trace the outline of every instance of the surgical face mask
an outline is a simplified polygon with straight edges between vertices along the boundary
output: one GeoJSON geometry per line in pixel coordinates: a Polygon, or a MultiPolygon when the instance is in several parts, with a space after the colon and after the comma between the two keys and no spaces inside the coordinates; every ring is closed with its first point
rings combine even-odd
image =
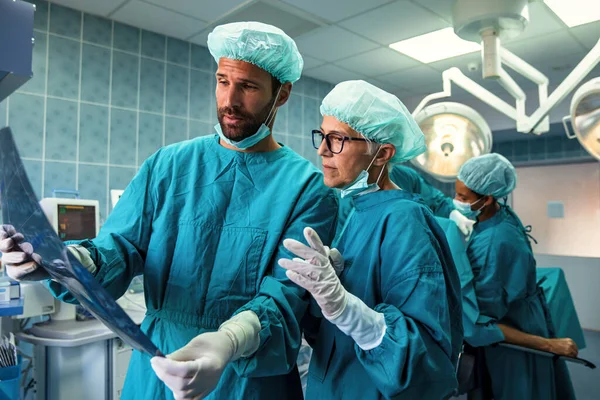
{"type": "Polygon", "coordinates": [[[369,176],[368,172],[378,154],[381,147],[380,147],[373,158],[366,170],[362,170],[356,179],[349,185],[342,189],[341,193],[341,197],[344,198],[348,196],[354,197],[363,195],[374,192],[380,190],[378,183],[382,175],[383,171],[386,166],[384,165],[375,183],[368,184],[368,180],[369,176]]]}
{"type": "Polygon", "coordinates": [[[472,210],[471,207],[481,201],[485,197],[483,197],[472,203],[467,203],[459,201],[460,200],[453,199],[453,204],[456,209],[467,218],[475,218],[481,214],[481,210],[485,207],[485,204],[477,210],[472,210]]]}
{"type": "Polygon", "coordinates": [[[214,128],[222,140],[232,146],[237,148],[241,150],[246,150],[254,146],[272,133],[267,125],[272,121],[272,119],[275,117],[276,103],[283,85],[282,84],[279,88],[272,106],[267,117],[265,121],[259,128],[256,133],[240,141],[235,141],[230,139],[225,136],[222,130],[220,123],[217,123],[214,128]]]}

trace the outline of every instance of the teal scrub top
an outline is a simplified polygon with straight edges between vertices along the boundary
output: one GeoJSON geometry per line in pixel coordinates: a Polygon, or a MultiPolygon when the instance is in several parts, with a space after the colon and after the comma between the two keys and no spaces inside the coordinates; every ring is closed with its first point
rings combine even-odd
{"type": "MultiPolygon", "coordinates": [[[[479,324],[502,323],[513,327],[527,333],[545,337],[553,337],[554,335],[543,292],[536,284],[536,265],[530,243],[522,223],[510,208],[501,205],[500,210],[491,218],[475,225],[473,234],[467,248],[467,253],[473,272],[473,285],[480,311],[479,324]]],[[[486,364],[491,378],[493,395],[496,400],[509,399],[528,399],[532,400],[553,399],[574,399],[574,394],[567,368],[564,361],[554,361],[550,358],[531,354],[517,350],[488,346],[485,350],[486,364]]]]}
{"type": "MultiPolygon", "coordinates": [[[[440,191],[431,185],[424,179],[414,169],[400,165],[395,165],[390,173],[390,179],[404,191],[420,196],[424,202],[431,210],[437,216],[448,218],[450,213],[454,210],[452,199],[447,197],[440,191]]],[[[340,198],[339,201],[338,231],[341,231],[352,208],[352,202],[350,198],[340,198]]]]}
{"type": "Polygon", "coordinates": [[[343,286],[377,312],[383,313],[387,327],[382,343],[374,349],[365,351],[329,321],[322,319],[306,334],[314,349],[310,365],[306,395],[306,399],[442,399],[452,394],[457,385],[455,374],[457,359],[463,340],[461,319],[460,284],[444,234],[431,212],[416,196],[400,190],[389,190],[367,194],[353,199],[354,211],[349,218],[343,233],[338,232],[334,245],[344,256],[345,268],[340,277],[343,286]]]}
{"type": "MultiPolygon", "coordinates": [[[[141,328],[165,355],[184,346],[198,334],[215,330],[230,317],[244,310],[255,311],[261,322],[260,347],[252,356],[240,359],[227,366],[217,387],[207,399],[302,399],[302,393],[296,363],[301,337],[299,322],[308,306],[306,293],[286,278],[285,270],[277,266],[277,259],[293,257],[281,244],[284,238],[303,239],[303,228],[309,226],[315,229],[326,244],[332,242],[336,221],[337,200],[333,191],[324,186],[322,174],[309,162],[286,147],[263,153],[244,153],[227,149],[220,145],[217,135],[199,138],[162,148],[143,164],[95,239],[80,242],[90,251],[98,270],[95,278],[117,299],[123,294],[134,276],[143,274],[147,313],[141,328]]],[[[132,356],[121,399],[171,400],[174,396],[152,371],[149,356],[136,351],[132,356]]],[[[59,299],[73,302],[73,297],[55,282],[48,284],[59,299]]]]}

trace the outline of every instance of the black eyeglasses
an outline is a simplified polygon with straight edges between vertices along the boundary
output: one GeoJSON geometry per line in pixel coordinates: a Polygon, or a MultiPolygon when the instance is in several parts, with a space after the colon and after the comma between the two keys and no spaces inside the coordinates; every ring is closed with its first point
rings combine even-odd
{"type": "Polygon", "coordinates": [[[338,154],[342,152],[344,145],[344,141],[368,141],[364,138],[358,138],[348,137],[335,132],[330,133],[326,134],[319,130],[312,130],[312,140],[314,148],[318,150],[324,139],[328,149],[331,153],[338,154]]]}

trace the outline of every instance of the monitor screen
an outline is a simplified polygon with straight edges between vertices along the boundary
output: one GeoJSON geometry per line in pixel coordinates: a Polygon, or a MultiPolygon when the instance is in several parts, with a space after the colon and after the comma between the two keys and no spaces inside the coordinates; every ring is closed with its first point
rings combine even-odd
{"type": "Polygon", "coordinates": [[[58,204],[58,236],[62,241],[72,240],[93,239],[96,235],[96,210],[94,206],[74,205],[64,205],[58,204]]]}

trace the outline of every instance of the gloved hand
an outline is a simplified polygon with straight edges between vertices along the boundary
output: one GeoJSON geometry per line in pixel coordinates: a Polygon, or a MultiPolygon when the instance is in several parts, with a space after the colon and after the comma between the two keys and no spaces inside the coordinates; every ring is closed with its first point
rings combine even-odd
{"type": "Polygon", "coordinates": [[[279,265],[287,270],[286,274],[290,280],[310,292],[320,307],[325,317],[329,319],[334,319],[344,311],[347,303],[347,292],[343,287],[329,258],[328,253],[318,235],[312,228],[306,227],[304,231],[305,240],[311,245],[309,247],[293,239],[285,239],[283,243],[288,250],[299,257],[292,260],[284,259],[279,259],[279,265]]]}
{"type": "Polygon", "coordinates": [[[287,270],[286,274],[288,278],[311,293],[313,297],[320,307],[325,318],[334,324],[345,334],[352,337],[359,347],[366,351],[376,347],[381,343],[386,331],[384,315],[371,309],[364,302],[344,289],[328,257],[326,257],[322,242],[314,230],[308,227],[304,231],[304,235],[310,247],[292,239],[284,239],[284,246],[291,252],[305,260],[297,259],[292,260],[284,259],[279,259],[279,265],[287,270]]]}
{"type": "Polygon", "coordinates": [[[455,222],[460,231],[464,234],[467,240],[469,239],[472,233],[474,224],[477,222],[466,217],[457,210],[453,210],[449,215],[449,219],[455,222]]]}
{"type": "Polygon", "coordinates": [[[14,280],[21,281],[35,281],[49,279],[48,273],[42,268],[40,268],[41,258],[38,254],[34,253],[32,244],[24,241],[24,236],[16,231],[13,225],[0,225],[0,251],[2,254],[1,262],[5,266],[8,276],[14,280]]]}
{"type": "Polygon", "coordinates": [[[169,388],[173,392],[175,399],[201,399],[209,395],[216,387],[225,368],[229,362],[234,361],[241,357],[246,357],[252,354],[258,349],[260,342],[259,333],[261,328],[260,321],[253,311],[243,311],[224,323],[217,332],[202,333],[190,341],[187,345],[164,358],[160,357],[152,357],[151,362],[152,367],[157,375],[169,388]]]}
{"type": "MultiPolygon", "coordinates": [[[[0,225],[0,251],[2,255],[1,261],[6,267],[7,274],[11,279],[19,281],[37,281],[51,278],[43,268],[40,268],[41,260],[41,256],[33,251],[33,247],[30,242],[25,242],[23,234],[16,232],[13,225],[0,225]]],[[[67,247],[71,253],[91,274],[95,274],[97,268],[94,263],[88,250],[82,246],[78,245],[68,245],[67,247]]]]}

